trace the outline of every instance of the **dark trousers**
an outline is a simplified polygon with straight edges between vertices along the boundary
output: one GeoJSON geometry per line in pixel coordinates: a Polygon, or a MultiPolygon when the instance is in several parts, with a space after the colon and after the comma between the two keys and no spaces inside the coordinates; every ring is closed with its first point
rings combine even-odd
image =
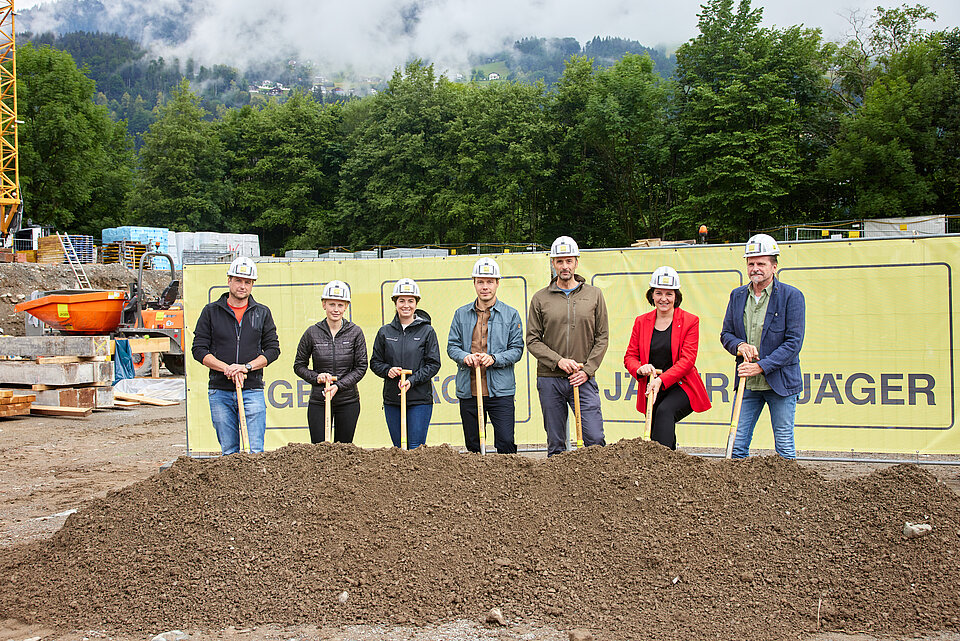
{"type": "MultiPolygon", "coordinates": [[[[334,433],[334,442],[352,444],[360,412],[360,401],[353,402],[339,405],[332,405],[331,412],[332,429],[334,433]]],[[[312,443],[320,443],[325,441],[324,431],[325,427],[325,404],[309,403],[307,413],[308,424],[312,443]]]]}
{"type": "MultiPolygon", "coordinates": [[[[568,416],[568,407],[575,410],[575,406],[573,388],[566,377],[537,377],[537,386],[545,429],[547,435],[548,457],[566,451],[569,443],[567,420],[568,416]]],[[[598,385],[595,378],[590,378],[579,388],[581,419],[583,441],[585,446],[606,444],[603,429],[603,422],[598,385]]],[[[575,417],[570,426],[570,432],[575,431],[575,417]]]]}
{"type": "MultiPolygon", "coordinates": [[[[515,397],[512,395],[500,397],[483,397],[484,413],[489,423],[493,425],[494,439],[494,444],[498,453],[503,454],[513,454],[517,452],[515,441],[515,397]]],[[[480,446],[477,397],[473,396],[467,399],[459,398],[459,409],[462,422],[465,445],[470,452],[480,452],[480,446]]],[[[489,444],[489,426],[486,430],[488,446],[489,444]]]]}
{"type": "Polygon", "coordinates": [[[680,385],[674,385],[660,391],[654,404],[650,438],[655,441],[671,449],[676,450],[676,422],[691,414],[692,410],[689,398],[680,385]]]}

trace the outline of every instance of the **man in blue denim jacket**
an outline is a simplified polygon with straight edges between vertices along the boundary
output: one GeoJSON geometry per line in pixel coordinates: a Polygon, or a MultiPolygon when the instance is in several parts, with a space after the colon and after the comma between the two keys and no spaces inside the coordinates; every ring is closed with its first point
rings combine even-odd
{"type": "Polygon", "coordinates": [[[484,413],[494,427],[494,443],[498,453],[505,454],[516,453],[515,432],[515,384],[514,366],[521,358],[524,344],[522,327],[519,312],[496,298],[501,274],[496,261],[485,257],[476,261],[472,273],[477,298],[473,302],[456,309],[448,336],[447,353],[457,364],[456,388],[466,447],[470,452],[480,452],[477,394],[482,394],[484,413]],[[479,364],[481,375],[478,382],[475,369],[479,364]]]}
{"type": "Polygon", "coordinates": [[[779,247],[773,237],[758,233],[747,242],[744,256],[750,284],[732,290],[724,319],[720,338],[725,350],[737,356],[737,374],[744,388],[740,415],[732,453],[734,459],[748,456],[754,429],[764,404],[769,407],[776,451],[781,457],[792,459],[796,457],[794,438],[795,413],[798,396],[803,388],[799,357],[805,330],[805,302],[802,293],[796,288],[780,282],[775,276],[778,265],[779,247]]]}

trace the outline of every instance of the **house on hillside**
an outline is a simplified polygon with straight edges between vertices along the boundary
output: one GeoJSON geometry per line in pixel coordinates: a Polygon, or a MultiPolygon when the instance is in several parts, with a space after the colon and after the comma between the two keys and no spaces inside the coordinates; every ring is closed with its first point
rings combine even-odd
{"type": "Polygon", "coordinates": [[[491,72],[488,76],[488,80],[490,81],[499,80],[501,77],[499,73],[495,72],[491,72]]]}

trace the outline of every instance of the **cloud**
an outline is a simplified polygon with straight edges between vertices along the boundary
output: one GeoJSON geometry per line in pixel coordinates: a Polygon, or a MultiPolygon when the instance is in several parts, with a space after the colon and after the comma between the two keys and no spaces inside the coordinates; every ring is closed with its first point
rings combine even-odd
{"type": "MultiPolygon", "coordinates": [[[[157,29],[142,31],[145,43],[164,56],[193,57],[201,62],[243,65],[284,56],[313,61],[320,72],[351,68],[359,73],[387,73],[415,57],[435,62],[439,70],[467,71],[471,55],[495,52],[517,39],[528,36],[577,38],[582,44],[595,36],[617,36],[637,40],[648,46],[673,48],[697,34],[697,15],[701,10],[699,0],[675,0],[668,2],[645,0],[488,0],[480,4],[474,0],[202,0],[103,0],[104,22],[131,23],[140,15],[177,24],[186,40],[171,46],[149,41],[157,29]]],[[[840,6],[831,0],[809,0],[803,3],[769,2],[764,11],[766,25],[787,26],[800,23],[823,28],[825,37],[839,39],[847,29],[845,17],[856,8],[869,14],[877,0],[849,0],[840,6]]],[[[954,0],[936,0],[924,3],[941,14],[940,29],[957,22],[960,12],[954,0]]],[[[36,27],[52,28],[55,15],[36,16],[36,27]]],[[[98,0],[79,0],[93,4],[98,0]]]]}
{"type": "Polygon", "coordinates": [[[480,4],[472,0],[417,0],[399,3],[394,0],[319,0],[311,3],[303,0],[205,0],[202,12],[195,11],[188,41],[175,48],[202,60],[219,61],[229,60],[240,64],[294,52],[306,59],[335,68],[351,67],[360,71],[388,71],[415,57],[436,62],[438,69],[468,70],[470,55],[493,52],[524,36],[575,37],[582,43],[597,35],[614,35],[641,40],[645,45],[678,44],[695,33],[697,4],[679,2],[666,7],[649,2],[599,0],[591,3],[569,0],[535,0],[531,2],[492,0],[480,4]]]}

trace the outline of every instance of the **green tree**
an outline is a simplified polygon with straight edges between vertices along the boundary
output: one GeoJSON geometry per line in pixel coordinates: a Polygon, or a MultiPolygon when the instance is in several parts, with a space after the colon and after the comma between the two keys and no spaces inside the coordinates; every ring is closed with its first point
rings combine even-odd
{"type": "Polygon", "coordinates": [[[447,235],[450,242],[514,242],[534,239],[549,199],[544,182],[551,172],[548,151],[550,126],[544,114],[547,98],[543,84],[531,85],[502,81],[487,87],[474,85],[459,86],[454,93],[456,115],[445,134],[444,146],[453,162],[451,169],[453,178],[438,194],[440,209],[446,211],[450,229],[447,235]]]}
{"type": "Polygon", "coordinates": [[[265,252],[287,248],[334,244],[335,238],[329,225],[335,202],[342,151],[338,134],[341,106],[324,107],[299,90],[283,103],[272,101],[260,110],[249,107],[224,112],[217,131],[224,148],[229,182],[234,185],[229,208],[235,226],[260,234],[262,248],[265,252]]]}
{"type": "Polygon", "coordinates": [[[838,141],[820,166],[828,181],[842,185],[838,216],[866,217],[920,215],[934,212],[950,214],[960,213],[956,187],[960,176],[960,117],[957,106],[960,101],[960,77],[957,64],[960,33],[956,28],[952,33],[931,35],[925,39],[912,41],[887,57],[883,72],[866,91],[861,108],[843,118],[838,141]]]}
{"type": "Polygon", "coordinates": [[[584,127],[586,145],[595,156],[603,187],[603,208],[609,212],[609,218],[615,221],[614,232],[605,244],[624,245],[636,240],[640,233],[648,237],[660,236],[662,232],[662,218],[670,201],[669,183],[673,162],[675,124],[666,117],[670,95],[668,86],[655,71],[651,57],[628,54],[610,68],[597,72],[595,90],[589,97],[585,106],[584,127]]]}
{"type": "Polygon", "coordinates": [[[601,173],[596,156],[587,146],[587,130],[585,119],[588,104],[596,91],[596,80],[592,60],[581,56],[573,56],[567,60],[565,69],[558,82],[549,107],[548,116],[554,129],[551,136],[550,151],[555,170],[548,189],[552,196],[551,207],[542,227],[539,240],[545,243],[562,234],[572,236],[585,246],[605,246],[616,225],[603,206],[604,197],[601,173]]]}
{"type": "Polygon", "coordinates": [[[114,225],[122,218],[123,205],[132,183],[132,158],[131,143],[125,131],[125,123],[112,121],[105,107],[94,104],[95,92],[94,83],[79,70],[69,54],[46,47],[37,49],[29,44],[18,49],[17,56],[19,118],[24,122],[19,129],[19,162],[25,217],[70,232],[97,235],[102,227],[114,225]]]}
{"type": "Polygon", "coordinates": [[[827,58],[818,31],[793,27],[781,30],[760,28],[761,10],[752,10],[750,0],[741,0],[734,11],[733,0],[710,0],[699,15],[699,36],[679,48],[677,58],[680,99],[678,106],[683,145],[680,152],[681,174],[676,183],[679,194],[671,221],[689,235],[703,221],[721,237],[739,238],[751,230],[775,225],[803,213],[804,204],[796,194],[810,191],[805,183],[812,179],[817,156],[826,152],[820,140],[819,124],[828,105],[828,89],[824,77],[827,58]]]}
{"type": "Polygon", "coordinates": [[[213,132],[212,123],[206,120],[207,112],[200,107],[198,96],[191,92],[187,81],[183,80],[173,93],[167,103],[156,108],[156,120],[145,134],[139,157],[140,167],[130,205],[133,218],[141,224],[193,231],[205,229],[228,231],[225,227],[224,206],[229,195],[229,188],[224,179],[225,175],[222,145],[213,132]]]}
{"type": "Polygon", "coordinates": [[[847,42],[836,48],[833,54],[834,62],[829,73],[836,78],[835,85],[838,97],[842,99],[849,111],[854,111],[861,105],[868,88],[885,72],[888,61],[905,47],[926,38],[926,33],[920,26],[920,22],[936,20],[936,14],[921,4],[911,5],[904,4],[898,8],[886,9],[880,6],[868,17],[858,12],[851,13],[848,17],[852,32],[847,42]]]}
{"type": "Polygon", "coordinates": [[[435,76],[433,68],[417,61],[407,65],[404,71],[397,70],[389,82],[387,90],[373,98],[371,107],[363,112],[369,119],[361,125],[349,116],[353,130],[348,142],[349,154],[343,164],[335,225],[337,239],[344,245],[438,243],[447,242],[452,220],[448,210],[441,208],[438,195],[454,178],[454,163],[444,135],[454,117],[456,84],[435,76]]]}

